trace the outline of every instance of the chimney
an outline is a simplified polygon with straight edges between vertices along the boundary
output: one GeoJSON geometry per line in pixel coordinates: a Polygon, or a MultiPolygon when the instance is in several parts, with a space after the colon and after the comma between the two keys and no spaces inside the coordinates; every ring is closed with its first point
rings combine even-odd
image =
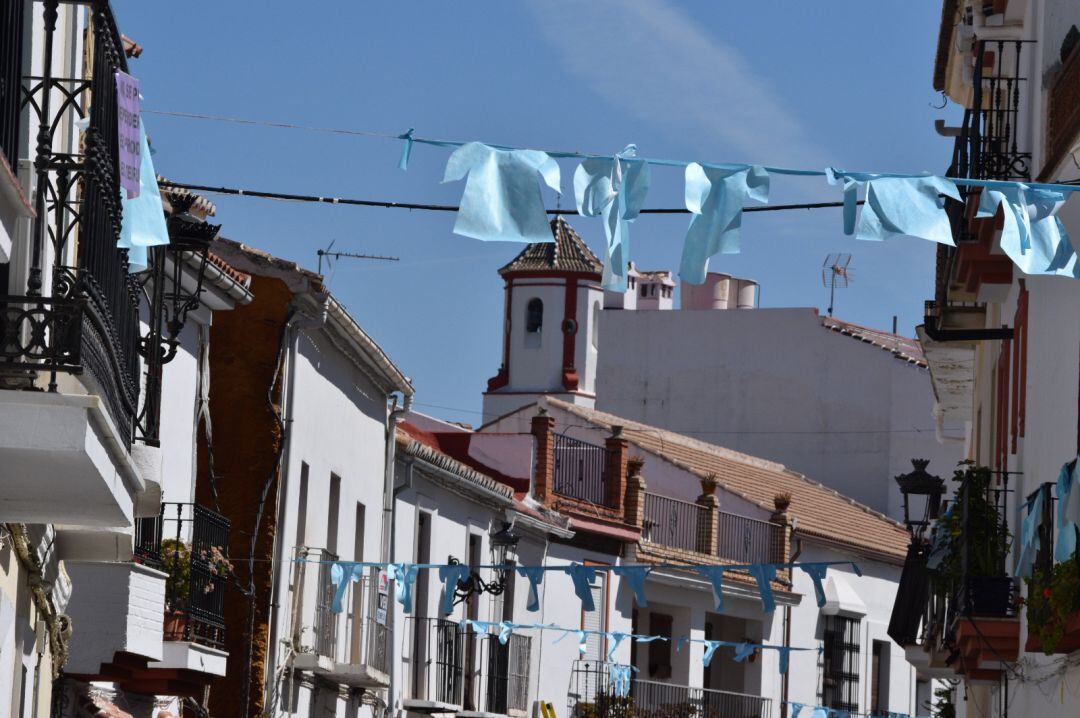
{"type": "MultiPolygon", "coordinates": [[[[777,563],[786,563],[791,556],[792,544],[791,536],[792,532],[791,521],[788,511],[792,498],[791,493],[777,493],[774,497],[774,511],[770,517],[770,521],[778,527],[772,532],[770,561],[777,563]]],[[[790,581],[790,569],[784,569],[777,574],[782,578],[790,581]]]]}
{"type": "Polygon", "coordinates": [[[604,479],[606,490],[606,497],[608,505],[618,513],[622,515],[627,487],[627,465],[629,457],[629,445],[627,440],[622,436],[623,426],[612,426],[612,434],[606,439],[607,459],[604,479]]]}
{"type": "Polygon", "coordinates": [[[553,496],[554,466],[554,432],[555,420],[548,413],[544,407],[540,407],[538,412],[531,420],[531,432],[534,438],[535,455],[533,485],[532,490],[533,498],[539,503],[545,506],[550,506],[553,496]]]}

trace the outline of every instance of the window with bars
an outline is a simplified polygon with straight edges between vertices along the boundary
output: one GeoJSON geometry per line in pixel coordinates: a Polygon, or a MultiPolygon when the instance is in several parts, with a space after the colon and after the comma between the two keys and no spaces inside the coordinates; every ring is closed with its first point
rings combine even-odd
{"type": "Polygon", "coordinates": [[[823,673],[822,702],[825,707],[852,712],[858,712],[859,671],[860,649],[860,623],[858,619],[839,616],[827,616],[825,620],[823,655],[824,662],[823,673]]]}

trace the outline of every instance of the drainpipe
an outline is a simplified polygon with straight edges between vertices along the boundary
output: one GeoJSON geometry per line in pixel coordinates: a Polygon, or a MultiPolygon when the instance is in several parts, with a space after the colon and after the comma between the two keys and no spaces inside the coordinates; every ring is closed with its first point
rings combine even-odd
{"type": "MultiPolygon", "coordinates": [[[[782,718],[787,718],[789,711],[788,707],[789,691],[789,681],[790,671],[786,671],[782,677],[781,708],[781,714],[782,718]]],[[[791,643],[791,605],[786,605],[784,611],[783,646],[790,647],[791,643]]],[[[795,550],[792,554],[789,560],[790,564],[796,562],[801,555],[803,547],[801,538],[795,538],[795,550]]],[[[792,533],[794,538],[795,527],[793,527],[792,533]]]]}
{"type": "MultiPolygon", "coordinates": [[[[397,408],[397,400],[395,395],[394,407],[389,413],[386,423],[386,433],[382,527],[382,539],[380,545],[380,561],[385,564],[394,561],[394,539],[396,531],[396,520],[395,504],[398,491],[395,487],[396,433],[397,425],[411,408],[413,398],[411,394],[404,394],[402,408],[397,408]]],[[[395,714],[395,678],[396,672],[392,665],[389,677],[385,715],[389,718],[395,714]]]]}
{"type": "MultiPolygon", "coordinates": [[[[304,331],[324,327],[328,313],[327,294],[316,295],[319,299],[319,313],[311,318],[293,310],[285,324],[284,341],[288,347],[285,362],[282,415],[285,439],[279,463],[278,476],[288,475],[289,459],[293,442],[293,434],[296,361],[300,336],[304,331]]],[[[271,573],[271,623],[269,627],[271,638],[268,648],[264,678],[264,696],[271,701],[275,690],[275,678],[277,671],[278,636],[277,625],[278,619],[276,597],[286,548],[282,544],[283,538],[282,527],[276,527],[274,561],[271,573]]],[[[279,509],[287,498],[281,491],[284,482],[279,480],[277,484],[275,507],[279,509]]]]}

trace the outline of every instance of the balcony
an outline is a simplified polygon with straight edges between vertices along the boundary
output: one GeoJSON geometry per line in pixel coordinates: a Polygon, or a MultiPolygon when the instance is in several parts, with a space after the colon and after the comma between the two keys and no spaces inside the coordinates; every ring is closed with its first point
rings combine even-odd
{"type": "Polygon", "coordinates": [[[332,606],[336,588],[331,580],[331,564],[337,557],[321,549],[305,549],[307,560],[297,565],[298,604],[295,610],[293,640],[297,650],[293,665],[298,670],[307,671],[340,685],[364,688],[383,688],[389,685],[392,655],[392,613],[389,609],[390,584],[383,573],[374,568],[358,582],[349,582],[342,599],[342,613],[333,613],[332,606]]]}
{"type": "Polygon", "coordinates": [[[495,716],[526,716],[529,710],[529,687],[531,676],[532,637],[524,635],[512,634],[505,644],[500,643],[496,634],[461,629],[457,622],[446,619],[411,617],[407,619],[407,640],[403,660],[407,681],[405,709],[422,713],[453,712],[460,716],[476,718],[495,716]]]}
{"type": "Polygon", "coordinates": [[[1080,555],[1075,551],[1068,560],[1056,563],[1054,554],[1056,503],[1061,497],[1052,497],[1053,484],[1045,484],[1041,490],[1046,492],[1047,502],[1042,515],[1042,520],[1037,529],[1040,542],[1031,578],[1026,579],[1028,589],[1026,603],[1027,635],[1025,651],[1042,653],[1046,655],[1067,654],[1080,649],[1080,555]]]}
{"type": "Polygon", "coordinates": [[[617,508],[619,497],[613,496],[607,476],[609,457],[609,452],[606,447],[589,443],[561,434],[554,434],[554,459],[553,490],[555,494],[568,498],[610,508],[617,508]]]}
{"type": "Polygon", "coordinates": [[[714,501],[694,503],[645,492],[644,501],[643,541],[670,548],[710,555],[735,564],[782,562],[783,527],[770,522],[718,510],[714,501]]]}
{"type": "Polygon", "coordinates": [[[937,520],[931,543],[915,543],[909,551],[898,589],[889,628],[890,637],[905,647],[909,661],[928,677],[949,678],[960,674],[974,680],[997,680],[1006,662],[1017,660],[1019,646],[1018,583],[1005,571],[1010,535],[1005,515],[1007,484],[986,469],[971,467],[965,473],[948,510],[937,520]]]}
{"type": "Polygon", "coordinates": [[[198,504],[184,503],[163,503],[158,517],[138,520],[135,527],[134,562],[162,571],[166,576],[163,612],[163,658],[152,667],[192,670],[224,676],[226,654],[223,650],[225,635],[224,602],[232,567],[227,557],[230,523],[226,518],[198,504]]]}
{"type": "MultiPolygon", "coordinates": [[[[20,106],[36,134],[34,217],[23,256],[28,258],[26,265],[11,266],[0,302],[0,455],[5,491],[0,520],[127,528],[137,513],[133,505],[147,489],[129,456],[140,412],[140,361],[139,286],[128,270],[126,251],[116,248],[121,225],[115,72],[127,70],[121,37],[107,3],[94,3],[90,13],[85,77],[57,76],[52,55],[45,58],[41,76],[18,76],[9,66],[16,46],[0,45],[8,56],[0,59],[0,141],[10,153],[22,128],[11,127],[13,94],[21,87],[20,106]],[[69,130],[78,119],[88,120],[87,130],[76,139],[69,130]]],[[[45,43],[56,33],[56,0],[45,1],[45,43]]]]}
{"type": "Polygon", "coordinates": [[[1047,157],[1039,180],[1045,181],[1053,179],[1056,169],[1080,140],[1080,48],[1074,48],[1053,80],[1048,93],[1048,107],[1046,123],[1046,147],[1047,157]]]}
{"type": "Polygon", "coordinates": [[[633,678],[629,682],[629,695],[622,697],[616,694],[610,676],[611,663],[576,661],[571,670],[570,685],[568,691],[568,716],[576,718],[771,718],[773,700],[756,695],[671,684],[633,678]]]}

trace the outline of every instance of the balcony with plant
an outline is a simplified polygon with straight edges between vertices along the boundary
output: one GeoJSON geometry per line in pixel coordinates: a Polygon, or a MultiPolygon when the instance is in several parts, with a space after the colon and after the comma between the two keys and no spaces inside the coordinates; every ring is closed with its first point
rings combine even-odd
{"type": "Polygon", "coordinates": [[[1034,538],[1039,545],[1033,560],[1031,575],[1025,579],[1027,590],[1024,605],[1027,628],[1026,652],[1042,652],[1046,655],[1066,654],[1080,649],[1080,558],[1076,549],[1077,528],[1070,522],[1062,521],[1061,511],[1055,510],[1063,500],[1068,504],[1068,496],[1051,497],[1052,483],[1041,486],[1043,497],[1029,496],[1028,506],[1029,516],[1036,525],[1034,538]],[[1033,499],[1040,501],[1040,510],[1032,517],[1031,512],[1035,506],[1033,499]],[[1071,533],[1074,540],[1063,542],[1071,533]]]}

